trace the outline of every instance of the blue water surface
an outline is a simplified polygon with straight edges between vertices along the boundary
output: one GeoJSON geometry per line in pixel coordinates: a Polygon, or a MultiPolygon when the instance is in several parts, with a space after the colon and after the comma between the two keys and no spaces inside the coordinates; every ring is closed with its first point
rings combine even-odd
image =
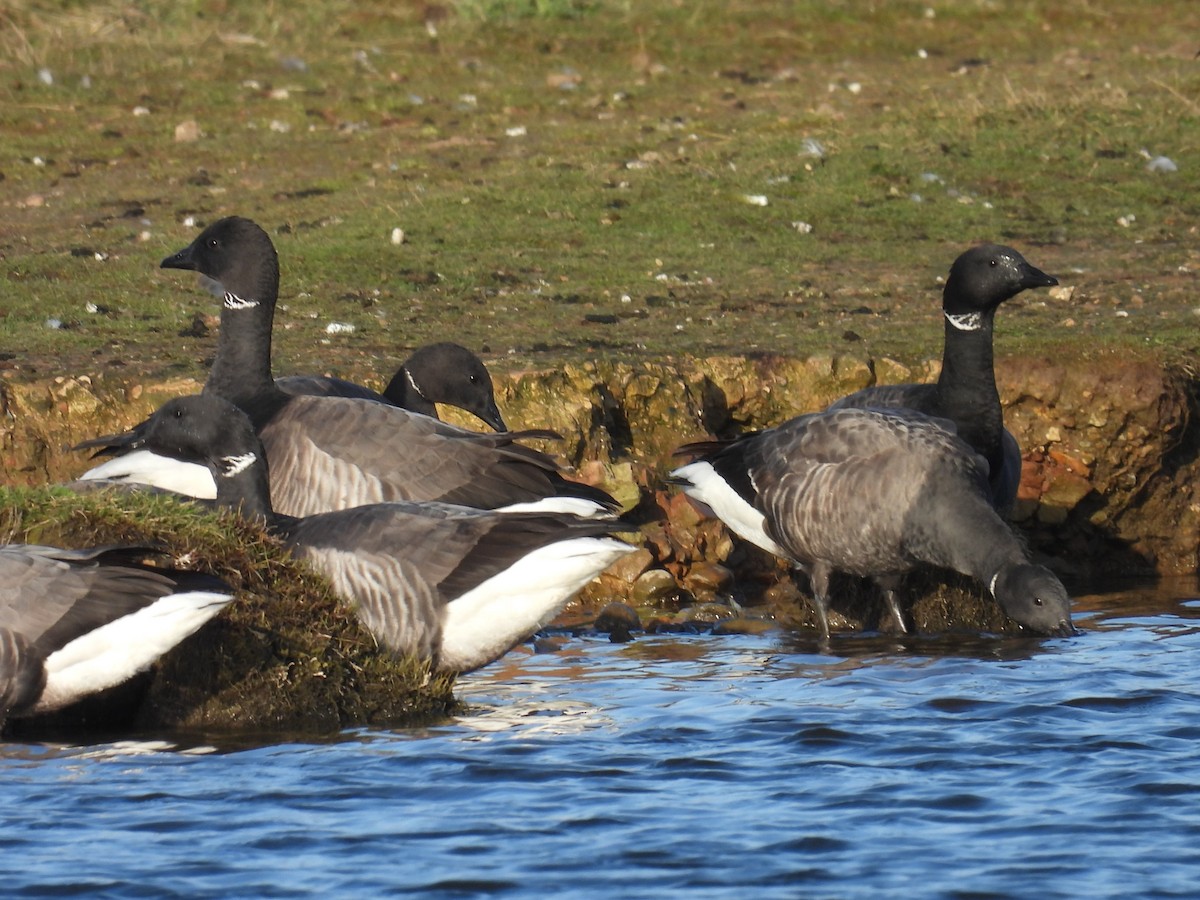
{"type": "Polygon", "coordinates": [[[357,731],[323,742],[201,746],[173,740],[96,746],[0,745],[5,810],[0,825],[6,896],[201,897],[886,897],[1192,897],[1200,895],[1200,606],[1193,583],[1086,597],[1077,603],[1081,637],[1045,640],[835,638],[827,653],[804,635],[654,636],[623,644],[575,638],[559,653],[533,655],[523,649],[459,682],[469,713],[435,728],[357,731]]]}

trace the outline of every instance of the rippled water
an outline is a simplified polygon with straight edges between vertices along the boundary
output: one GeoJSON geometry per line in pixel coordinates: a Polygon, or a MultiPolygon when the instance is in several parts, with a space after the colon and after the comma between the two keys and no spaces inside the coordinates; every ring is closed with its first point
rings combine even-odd
{"type": "Polygon", "coordinates": [[[246,749],[128,745],[70,748],[28,745],[0,746],[5,803],[0,828],[7,896],[179,896],[676,897],[1191,897],[1200,893],[1200,602],[1193,582],[1084,598],[1077,603],[1081,637],[1046,641],[835,639],[830,654],[788,635],[648,637],[623,646],[578,639],[553,656],[516,654],[460,683],[473,712],[444,726],[410,731],[355,731],[329,743],[287,743],[246,749]]]}

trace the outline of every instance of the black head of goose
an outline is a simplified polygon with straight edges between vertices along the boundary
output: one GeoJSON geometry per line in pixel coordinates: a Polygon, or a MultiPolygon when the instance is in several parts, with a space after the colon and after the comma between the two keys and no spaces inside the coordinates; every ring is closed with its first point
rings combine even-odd
{"type": "Polygon", "coordinates": [[[86,696],[123,683],[201,627],[234,598],[229,588],[211,576],[145,565],[141,561],[152,552],[149,548],[108,546],[75,551],[35,545],[0,545],[0,725],[6,716],[34,715],[58,710],[86,696]]]}
{"type": "MultiPolygon", "coordinates": [[[[265,232],[251,220],[230,216],[207,227],[190,245],[163,260],[162,267],[195,270],[216,286],[224,298],[217,354],[203,391],[227,398],[249,416],[262,441],[272,469],[272,502],[279,511],[297,516],[390,500],[430,500],[483,508],[554,508],[608,515],[619,506],[605,491],[566,479],[550,456],[514,442],[521,437],[551,437],[551,432],[537,431],[480,434],[395,407],[358,399],[288,395],[276,386],[270,374],[271,331],[280,275],[274,246],[265,232]]],[[[139,450],[140,425],[125,436],[107,436],[79,445],[117,456],[139,450]]],[[[140,480],[130,461],[113,461],[88,472],[84,477],[140,480]]],[[[193,465],[186,483],[151,483],[197,496],[214,497],[215,486],[205,470],[205,492],[193,491],[197,469],[193,465]]]]}
{"type": "Polygon", "coordinates": [[[988,502],[985,462],[953,432],[952,424],[908,410],[842,409],[798,417],[776,427],[727,442],[705,442],[683,446],[679,452],[696,458],[671,473],[671,481],[709,508],[738,535],[809,572],[822,633],[827,636],[828,581],[835,570],[873,578],[880,583],[898,627],[905,628],[894,592],[898,577],[922,563],[968,574],[986,586],[1008,616],[1030,632],[1062,635],[1072,633],[1069,599],[1059,580],[1046,568],[1029,564],[1017,538],[988,502]]]}
{"type": "Polygon", "coordinates": [[[435,503],[378,503],[300,518],[276,515],[269,504],[267,463],[259,440],[245,415],[214,393],[171,399],[148,420],[144,444],[155,452],[207,465],[218,483],[217,503],[239,509],[245,515],[262,516],[296,554],[312,561],[341,595],[352,601],[364,626],[390,651],[432,659],[438,668],[466,672],[494,660],[549,621],[575,592],[633,547],[611,536],[620,528],[616,520],[579,517],[569,513],[501,513],[435,503]]]}
{"type": "Polygon", "coordinates": [[[288,394],[355,397],[383,402],[438,419],[436,404],[450,405],[471,413],[498,432],[504,432],[508,430],[495,400],[492,379],[481,359],[470,350],[452,342],[442,342],[420,347],[400,366],[382,394],[343,379],[321,376],[287,376],[274,379],[277,385],[288,394]]]}
{"type": "Polygon", "coordinates": [[[902,407],[953,420],[960,436],[987,460],[989,468],[988,478],[994,507],[1006,514],[1015,500],[1021,473],[1021,453],[1018,443],[1005,428],[993,367],[993,329],[995,312],[1003,302],[1030,288],[1058,285],[1058,280],[1029,264],[1019,252],[1007,246],[988,244],[969,249],[957,258],[951,268],[942,294],[945,336],[942,370],[936,384],[902,384],[867,388],[839,400],[829,408],[902,407]]]}

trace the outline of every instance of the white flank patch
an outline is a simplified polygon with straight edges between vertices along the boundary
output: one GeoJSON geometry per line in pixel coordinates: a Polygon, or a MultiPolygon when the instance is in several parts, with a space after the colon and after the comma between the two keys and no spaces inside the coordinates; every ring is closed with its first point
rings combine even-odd
{"type": "Polygon", "coordinates": [[[517,503],[494,510],[502,513],[525,512],[554,513],[569,513],[584,518],[612,518],[613,514],[605,507],[593,501],[582,497],[549,497],[536,501],[517,503]]]}
{"type": "Polygon", "coordinates": [[[978,312],[971,312],[963,314],[956,314],[944,313],[945,318],[954,328],[960,331],[977,331],[981,329],[982,325],[982,313],[978,312]]]}
{"type": "Polygon", "coordinates": [[[995,599],[995,590],[996,584],[998,580],[999,574],[998,570],[992,577],[989,582],[988,587],[989,592],[995,599]]]}
{"type": "Polygon", "coordinates": [[[444,668],[462,672],[469,671],[491,662],[549,622],[575,593],[614,562],[636,548],[614,538],[589,537],[564,540],[532,552],[504,571],[448,604],[443,624],[443,636],[439,660],[444,668]]]}
{"type": "Polygon", "coordinates": [[[249,452],[245,454],[225,457],[221,459],[224,469],[222,473],[223,477],[231,477],[241,473],[256,463],[257,459],[256,453],[249,452]]]}
{"type": "Polygon", "coordinates": [[[788,554],[765,532],[765,517],[734,490],[715,470],[707,461],[697,461],[678,468],[672,472],[670,476],[689,482],[681,487],[688,496],[707,505],[716,517],[727,525],[738,536],[775,555],[788,558],[788,554]]]}
{"type": "Polygon", "coordinates": [[[251,299],[243,299],[232,293],[227,291],[224,295],[224,305],[226,309],[235,310],[241,310],[253,308],[259,306],[259,301],[251,299]]]}
{"type": "Polygon", "coordinates": [[[80,476],[80,480],[105,480],[151,486],[202,499],[216,499],[216,487],[214,479],[206,466],[180,461],[144,450],[138,450],[111,459],[89,470],[80,476]]]}
{"type": "Polygon", "coordinates": [[[47,657],[45,665],[47,676],[46,688],[32,712],[44,712],[60,708],[84,696],[122,683],[147,668],[164,653],[195,632],[234,598],[231,594],[198,591],[167,595],[150,605],[81,636],[47,657]]]}

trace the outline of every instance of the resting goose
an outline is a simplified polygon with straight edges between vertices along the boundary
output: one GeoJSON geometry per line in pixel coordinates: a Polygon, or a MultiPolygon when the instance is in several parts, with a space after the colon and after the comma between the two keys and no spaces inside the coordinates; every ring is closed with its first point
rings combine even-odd
{"type": "Polygon", "coordinates": [[[268,463],[250,422],[237,408],[212,392],[168,401],[145,423],[145,446],[155,452],[206,465],[217,483],[217,503],[264,519],[298,556],[308,559],[327,576],[339,594],[353,602],[362,623],[382,645],[395,652],[432,659],[438,669],[463,673],[489,663],[547,623],[578,590],[633,547],[611,536],[621,526],[613,519],[590,519],[566,513],[500,513],[436,503],[393,502],[372,504],[300,518],[274,514],[270,505],[268,463]]]}
{"type": "Polygon", "coordinates": [[[115,547],[70,550],[34,545],[0,545],[0,725],[6,716],[16,717],[56,711],[86,696],[125,682],[201,627],[233,599],[233,593],[217,579],[196,573],[148,566],[138,561],[150,552],[147,548],[115,547]]]}
{"type": "MultiPolygon", "coordinates": [[[[270,377],[271,331],[279,280],[277,256],[271,240],[259,226],[245,218],[229,217],[210,225],[189,246],[163,260],[162,267],[194,270],[221,287],[224,296],[217,355],[203,391],[226,397],[249,416],[262,441],[271,466],[271,498],[275,509],[294,516],[393,500],[436,501],[488,509],[558,509],[591,514],[609,514],[619,507],[603,490],[565,479],[550,456],[514,442],[519,437],[550,437],[550,432],[538,431],[480,434],[394,407],[361,399],[288,395],[270,377]]],[[[78,445],[125,457],[92,469],[82,477],[146,483],[198,497],[214,497],[217,491],[207,470],[197,466],[183,467],[187,474],[175,479],[181,467],[148,458],[140,446],[140,426],[123,435],[100,438],[78,445]]]]}
{"type": "Polygon", "coordinates": [[[835,402],[829,409],[874,407],[905,408],[951,420],[962,438],[986,459],[992,504],[1006,515],[1015,501],[1021,474],[1021,448],[1005,428],[993,367],[993,326],[995,313],[1001,303],[1028,289],[1059,284],[1057,280],[1029,264],[1018,251],[1008,247],[988,243],[961,253],[952,266],[943,291],[945,330],[943,364],[936,384],[901,384],[866,388],[835,402]]]}
{"type": "Polygon", "coordinates": [[[989,503],[986,464],[946,423],[908,410],[842,409],[800,416],[774,428],[722,442],[714,441],[685,445],[677,453],[698,457],[669,476],[691,497],[706,505],[739,536],[809,572],[822,635],[828,637],[829,576],[837,570],[879,581],[899,628],[905,628],[894,593],[900,576],[924,563],[965,573],[984,584],[1007,615],[1029,631],[1046,634],[1072,634],[1069,597],[1058,579],[1045,567],[1028,563],[1019,541],[989,503]]]}
{"type": "Polygon", "coordinates": [[[321,376],[283,376],[275,379],[276,385],[289,394],[352,397],[382,402],[438,419],[436,404],[453,406],[471,413],[498,432],[508,430],[496,404],[492,380],[482,360],[468,349],[452,342],[440,342],[420,347],[400,366],[382,394],[343,379],[321,376]]]}

